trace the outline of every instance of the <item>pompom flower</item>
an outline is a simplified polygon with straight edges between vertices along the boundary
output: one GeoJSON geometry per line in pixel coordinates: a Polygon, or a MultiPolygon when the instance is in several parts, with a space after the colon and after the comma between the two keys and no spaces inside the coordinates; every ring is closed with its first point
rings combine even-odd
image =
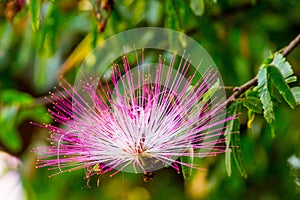
{"type": "Polygon", "coordinates": [[[40,154],[37,167],[51,167],[51,169],[58,169],[58,173],[86,168],[86,177],[96,174],[109,172],[113,175],[121,171],[140,173],[150,172],[165,167],[172,167],[179,171],[181,165],[194,168],[200,168],[192,163],[185,162],[180,157],[202,157],[215,155],[224,152],[224,123],[234,117],[227,117],[224,105],[224,97],[217,96],[218,84],[217,72],[209,69],[202,76],[196,69],[192,70],[189,60],[184,58],[178,59],[173,55],[167,65],[160,55],[157,64],[145,64],[143,58],[141,64],[136,60],[137,66],[133,69],[130,65],[127,57],[123,55],[122,60],[123,66],[113,65],[109,79],[101,77],[95,80],[88,77],[81,81],[82,90],[78,91],[65,80],[60,85],[61,89],[56,89],[49,99],[54,105],[50,112],[57,124],[53,125],[49,124],[41,126],[50,130],[51,146],[36,149],[40,154]]]}

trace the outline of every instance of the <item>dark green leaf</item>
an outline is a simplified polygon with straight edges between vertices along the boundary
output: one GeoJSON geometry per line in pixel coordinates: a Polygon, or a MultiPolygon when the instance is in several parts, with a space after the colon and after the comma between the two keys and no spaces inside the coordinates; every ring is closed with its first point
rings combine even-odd
{"type": "Polygon", "coordinates": [[[268,78],[269,76],[275,86],[288,104],[290,105],[290,107],[294,109],[296,105],[296,101],[292,92],[290,88],[285,81],[284,78],[279,69],[274,66],[271,65],[267,67],[268,78]]]}
{"type": "Polygon", "coordinates": [[[263,111],[262,104],[259,98],[255,97],[245,97],[247,98],[243,101],[243,105],[250,110],[251,110],[256,113],[262,113],[263,111]]]}

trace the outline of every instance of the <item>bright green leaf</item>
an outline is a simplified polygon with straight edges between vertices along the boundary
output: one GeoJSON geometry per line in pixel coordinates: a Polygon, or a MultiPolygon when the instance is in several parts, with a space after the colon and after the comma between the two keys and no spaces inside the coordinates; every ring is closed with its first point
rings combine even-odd
{"type": "Polygon", "coordinates": [[[252,129],[252,127],[255,117],[255,112],[254,114],[253,110],[249,109],[248,112],[248,118],[247,125],[248,129],[252,129]]]}
{"type": "Polygon", "coordinates": [[[290,83],[297,82],[297,76],[291,76],[287,78],[286,77],[285,82],[289,84],[290,83]]]}
{"type": "Polygon", "coordinates": [[[2,103],[7,104],[14,104],[25,105],[29,105],[35,100],[29,94],[15,90],[12,89],[9,89],[1,91],[0,95],[0,99],[2,103]]]}
{"type": "Polygon", "coordinates": [[[39,29],[40,21],[40,10],[41,4],[40,0],[30,0],[29,6],[29,10],[31,18],[32,29],[35,31],[37,31],[39,29]]]}
{"type": "Polygon", "coordinates": [[[250,97],[259,98],[259,94],[258,87],[254,87],[253,89],[249,90],[246,91],[246,97],[250,97]]]}
{"type": "Polygon", "coordinates": [[[39,41],[38,43],[39,47],[38,51],[40,55],[40,56],[44,56],[48,57],[53,55],[55,52],[55,42],[57,30],[58,21],[59,19],[57,15],[58,9],[57,11],[56,4],[52,3],[48,3],[46,13],[45,18],[43,22],[43,26],[40,32],[39,33],[39,41]]]}
{"type": "Polygon", "coordinates": [[[32,120],[39,123],[50,123],[52,120],[50,116],[49,116],[46,108],[42,106],[36,106],[38,107],[34,107],[31,109],[25,109],[20,111],[17,118],[16,124],[18,125],[22,122],[27,119],[28,120],[32,120]]]}

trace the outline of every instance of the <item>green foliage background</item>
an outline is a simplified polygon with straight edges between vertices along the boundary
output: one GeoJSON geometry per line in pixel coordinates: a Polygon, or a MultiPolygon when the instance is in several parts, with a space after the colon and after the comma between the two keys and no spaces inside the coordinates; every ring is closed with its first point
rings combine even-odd
{"type": "MultiPolygon", "coordinates": [[[[200,43],[209,53],[216,63],[226,86],[240,86],[255,76],[264,68],[274,75],[274,82],[282,81],[275,68],[262,65],[269,56],[285,46],[300,33],[300,1],[296,0],[180,0],[138,0],[122,0],[108,1],[107,7],[98,7],[97,1],[82,0],[78,1],[68,0],[59,1],[51,0],[32,0],[28,1],[8,0],[0,0],[0,149],[22,159],[23,165],[20,171],[23,183],[28,199],[70,199],[74,200],[115,199],[171,199],[283,199],[297,199],[300,195],[299,189],[295,183],[300,166],[291,167],[288,162],[288,158],[293,155],[300,156],[300,111],[298,107],[293,111],[282,97],[273,100],[275,121],[270,125],[261,114],[262,110],[258,96],[248,93],[236,103],[241,104],[243,99],[250,98],[251,100],[229,111],[235,113],[240,108],[240,122],[233,125],[239,127],[240,133],[234,140],[238,140],[240,161],[231,163],[231,176],[228,176],[228,162],[225,166],[225,156],[221,155],[211,158],[203,159],[201,164],[208,170],[195,172],[189,180],[184,180],[182,175],[171,169],[159,170],[151,181],[144,183],[141,175],[121,173],[111,178],[106,175],[99,177],[101,186],[97,187],[98,176],[90,180],[91,188],[85,187],[87,180],[83,180],[84,171],[68,173],[48,178],[51,173],[45,169],[35,169],[35,154],[29,151],[34,147],[46,143],[47,132],[28,123],[32,121],[39,123],[50,123],[51,119],[47,114],[47,105],[43,98],[57,83],[57,76],[64,75],[68,80],[73,80],[80,63],[91,49],[99,42],[122,31],[138,27],[156,26],[169,28],[186,34],[200,43]]],[[[292,67],[296,76],[300,76],[300,48],[296,48],[287,58],[292,67]]],[[[299,81],[289,85],[294,86],[299,85],[299,81]]],[[[282,91],[287,87],[281,84],[282,91]]],[[[271,114],[266,113],[266,120],[271,114]]]]}

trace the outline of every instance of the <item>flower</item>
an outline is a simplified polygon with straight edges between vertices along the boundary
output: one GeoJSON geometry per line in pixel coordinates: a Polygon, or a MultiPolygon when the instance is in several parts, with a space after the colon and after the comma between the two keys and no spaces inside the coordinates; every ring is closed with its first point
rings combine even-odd
{"type": "Polygon", "coordinates": [[[164,167],[170,166],[179,171],[179,164],[194,168],[200,168],[195,165],[181,161],[179,157],[202,157],[215,155],[224,152],[224,129],[223,124],[227,121],[234,119],[234,116],[226,117],[223,97],[219,97],[217,93],[218,87],[217,73],[210,69],[200,77],[197,68],[192,70],[189,60],[182,57],[178,60],[174,54],[170,60],[170,64],[166,65],[160,56],[157,64],[144,64],[144,58],[141,65],[137,60],[137,67],[132,68],[127,57],[122,57],[123,68],[118,65],[113,65],[110,78],[99,78],[95,80],[87,77],[81,80],[82,90],[77,90],[64,79],[60,85],[62,90],[56,88],[56,92],[52,93],[49,99],[53,104],[53,109],[49,110],[57,124],[53,125],[49,124],[42,126],[51,132],[51,146],[36,149],[41,155],[38,160],[37,167],[53,167],[50,169],[59,169],[58,173],[86,168],[86,177],[96,174],[101,174],[114,170],[113,175],[121,171],[140,173],[150,172],[164,167]]]}

